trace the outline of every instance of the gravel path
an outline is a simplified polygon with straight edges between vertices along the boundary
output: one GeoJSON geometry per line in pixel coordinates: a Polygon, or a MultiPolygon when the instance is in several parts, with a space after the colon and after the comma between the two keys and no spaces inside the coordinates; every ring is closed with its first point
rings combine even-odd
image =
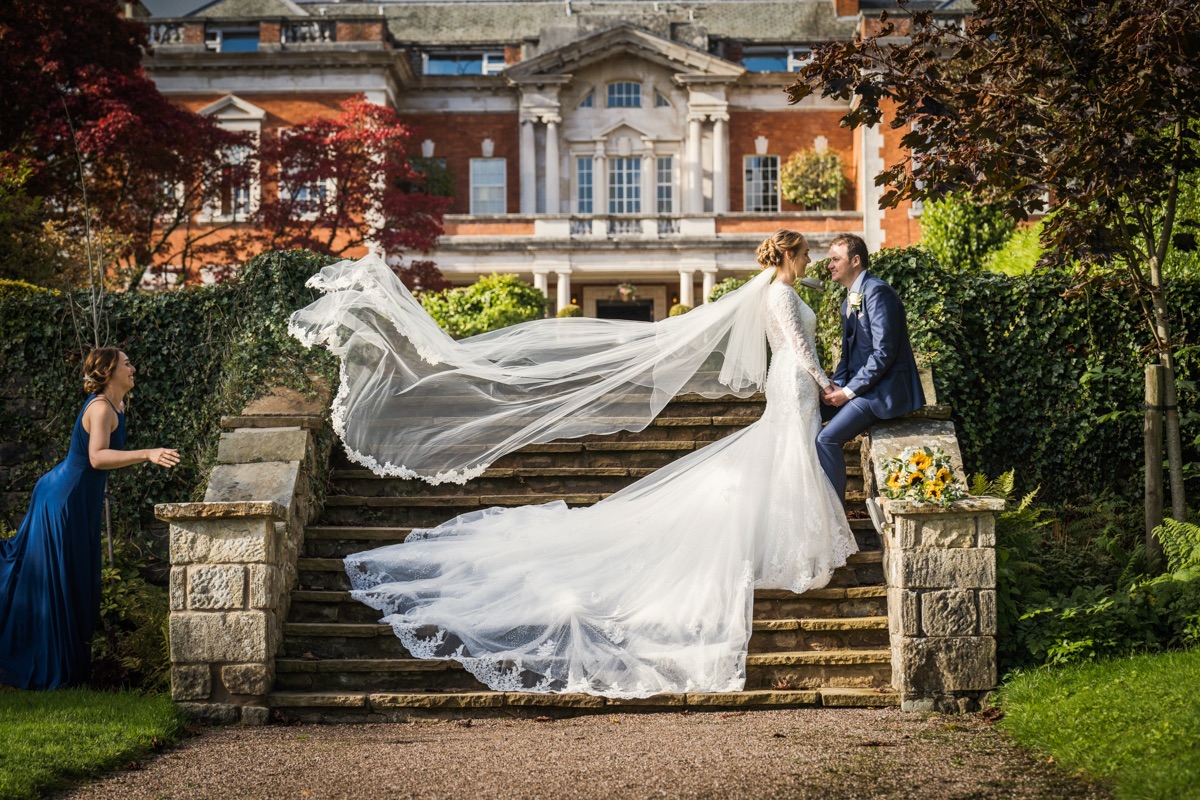
{"type": "Polygon", "coordinates": [[[804,709],[751,712],[673,713],[602,715],[558,720],[494,719],[343,726],[287,726],[206,729],[136,768],[84,786],[61,797],[117,800],[218,798],[226,800],[389,798],[506,798],[774,798],[836,800],[860,798],[918,798],[922,800],[1004,798],[1107,798],[1105,791],[1066,778],[1052,766],[1021,751],[978,717],[924,716],[890,710],[804,709]]]}

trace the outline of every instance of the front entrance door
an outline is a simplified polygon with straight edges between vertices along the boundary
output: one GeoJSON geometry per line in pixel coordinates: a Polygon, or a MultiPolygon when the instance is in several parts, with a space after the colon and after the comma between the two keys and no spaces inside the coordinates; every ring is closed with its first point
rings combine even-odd
{"type": "Polygon", "coordinates": [[[603,319],[620,319],[652,322],[654,318],[654,301],[649,298],[629,301],[609,300],[596,300],[596,317],[603,319]]]}

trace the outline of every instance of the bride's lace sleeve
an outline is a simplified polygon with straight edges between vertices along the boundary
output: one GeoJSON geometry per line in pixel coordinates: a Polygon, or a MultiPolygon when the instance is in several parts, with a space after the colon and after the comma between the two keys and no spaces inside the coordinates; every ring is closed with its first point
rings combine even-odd
{"type": "Polygon", "coordinates": [[[771,314],[783,335],[795,352],[800,366],[808,372],[823,390],[832,383],[820,365],[816,353],[805,335],[800,310],[800,299],[794,291],[780,284],[773,287],[768,296],[768,306],[771,314]]]}

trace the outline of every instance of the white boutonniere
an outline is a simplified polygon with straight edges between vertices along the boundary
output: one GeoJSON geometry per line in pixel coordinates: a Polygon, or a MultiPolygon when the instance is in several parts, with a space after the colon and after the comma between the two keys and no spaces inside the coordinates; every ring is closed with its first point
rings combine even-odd
{"type": "Polygon", "coordinates": [[[850,292],[847,299],[850,312],[857,314],[861,312],[863,300],[863,296],[862,293],[856,292],[850,292]]]}

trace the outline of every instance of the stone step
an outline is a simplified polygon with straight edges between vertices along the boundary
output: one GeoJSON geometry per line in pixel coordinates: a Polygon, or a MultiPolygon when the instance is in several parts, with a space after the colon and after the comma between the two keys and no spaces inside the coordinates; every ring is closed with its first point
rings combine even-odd
{"type": "MultiPolygon", "coordinates": [[[[302,557],[296,560],[299,577],[299,587],[303,589],[322,589],[345,590],[351,588],[345,572],[343,559],[337,557],[329,558],[302,557]]],[[[845,566],[835,570],[829,584],[830,587],[856,587],[883,584],[882,550],[860,552],[852,555],[845,566]]]]}
{"type": "MultiPolygon", "coordinates": [[[[511,495],[593,494],[607,496],[654,472],[652,468],[602,467],[520,467],[488,469],[483,475],[464,484],[451,483],[432,485],[424,481],[379,476],[366,469],[333,469],[330,478],[332,484],[331,495],[378,497],[407,497],[511,495]]],[[[862,491],[861,467],[847,467],[848,491],[862,491]]]]}
{"type": "MultiPolygon", "coordinates": [[[[288,652],[276,659],[276,688],[280,690],[307,691],[353,690],[372,691],[487,690],[456,661],[412,659],[405,656],[386,657],[334,656],[323,658],[317,653],[301,654],[314,657],[304,657],[288,652]]],[[[888,648],[869,649],[749,653],[746,658],[746,689],[789,690],[828,687],[869,689],[890,686],[891,658],[888,648]]]]}
{"type": "MultiPolygon", "coordinates": [[[[358,495],[330,495],[326,497],[325,506],[318,520],[319,524],[330,526],[387,526],[432,527],[458,515],[493,506],[515,506],[563,501],[572,506],[585,506],[594,504],[610,493],[590,492],[586,493],[513,494],[466,494],[447,496],[407,497],[369,497],[358,495]]],[[[848,515],[855,518],[866,518],[865,493],[847,491],[844,507],[848,515]]],[[[465,487],[471,491],[471,482],[465,487]]]]}
{"type": "Polygon", "coordinates": [[[755,690],[726,693],[666,694],[644,699],[620,700],[577,694],[542,694],[485,691],[459,692],[277,691],[268,696],[268,705],[286,718],[301,722],[402,722],[417,719],[455,719],[492,716],[541,716],[560,717],[591,713],[617,713],[625,711],[691,711],[802,707],[857,707],[870,708],[899,706],[899,695],[887,689],[861,689],[822,686],[804,690],[755,690]]]}
{"type": "MultiPolygon", "coordinates": [[[[308,526],[305,532],[304,555],[310,557],[344,557],[350,554],[404,541],[411,531],[411,527],[329,526],[308,526]]],[[[879,550],[882,546],[878,535],[869,519],[853,519],[849,521],[860,551],[879,550]]]]}
{"type": "MultiPolygon", "coordinates": [[[[754,604],[755,616],[758,620],[800,618],[881,618],[886,617],[886,590],[881,586],[817,589],[799,596],[791,593],[774,596],[767,592],[757,592],[754,604]]],[[[369,623],[378,621],[379,612],[351,598],[348,591],[341,589],[299,589],[292,592],[288,621],[293,622],[320,623],[369,623]]]]}

